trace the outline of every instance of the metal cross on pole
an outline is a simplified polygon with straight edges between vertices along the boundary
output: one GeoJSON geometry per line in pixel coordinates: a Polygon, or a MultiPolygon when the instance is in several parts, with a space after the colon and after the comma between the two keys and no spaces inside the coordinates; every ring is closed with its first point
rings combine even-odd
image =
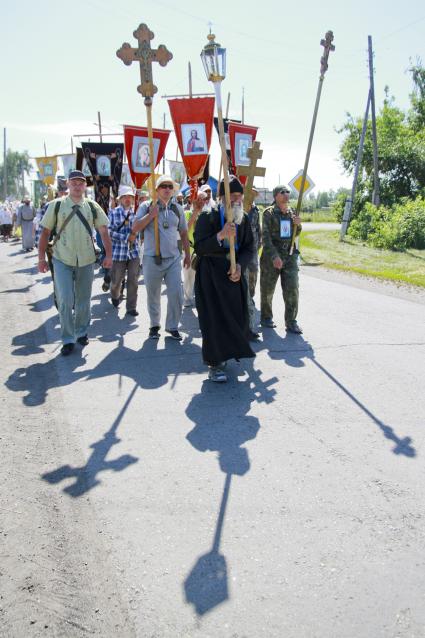
{"type": "MultiPolygon", "coordinates": [[[[325,48],[321,59],[320,76],[313,116],[311,127],[310,134],[305,162],[303,170],[302,179],[297,203],[296,214],[298,216],[300,212],[307,175],[309,161],[314,134],[321,94],[325,74],[328,68],[328,60],[330,52],[335,50],[335,47],[332,43],[334,38],[332,31],[328,31],[325,35],[325,38],[321,40],[320,44],[325,48]]],[[[297,228],[294,224],[290,249],[289,254],[292,255],[294,248],[297,228]]]]}
{"type": "MultiPolygon", "coordinates": [[[[133,33],[138,42],[138,48],[132,48],[129,43],[124,43],[120,49],[116,53],[119,58],[128,66],[135,62],[139,62],[140,68],[141,83],[137,88],[138,92],[145,98],[144,103],[146,108],[150,163],[150,170],[151,174],[150,187],[152,203],[155,205],[157,200],[154,184],[154,172],[155,168],[154,155],[152,123],[152,108],[153,98],[158,88],[153,84],[152,66],[152,62],[158,62],[161,66],[165,66],[173,57],[172,53],[168,51],[165,45],[159,45],[157,49],[152,49],[150,43],[154,37],[154,33],[149,29],[147,25],[142,23],[133,33]]],[[[158,222],[158,218],[155,216],[154,223],[155,247],[155,259],[156,263],[161,263],[159,231],[158,222]]]]}
{"type": "Polygon", "coordinates": [[[254,141],[253,146],[247,149],[247,155],[250,160],[249,166],[237,166],[237,172],[238,176],[246,176],[247,180],[244,189],[244,210],[248,213],[252,206],[254,198],[254,194],[252,190],[255,177],[264,177],[265,175],[266,169],[262,167],[257,167],[257,161],[262,158],[263,150],[260,150],[260,142],[254,141]]]}

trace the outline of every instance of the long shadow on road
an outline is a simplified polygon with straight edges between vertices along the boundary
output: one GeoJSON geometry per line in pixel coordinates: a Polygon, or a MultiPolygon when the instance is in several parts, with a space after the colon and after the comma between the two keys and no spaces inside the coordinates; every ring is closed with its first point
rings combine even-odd
{"type": "Polygon", "coordinates": [[[228,599],[229,595],[227,565],[225,556],[219,552],[233,474],[243,477],[250,469],[248,452],[244,444],[256,437],[260,427],[258,419],[247,414],[253,401],[272,403],[276,391],[270,387],[278,381],[276,377],[264,382],[261,378],[261,371],[253,369],[252,362],[248,361],[243,368],[249,377],[242,383],[236,383],[218,387],[204,380],[201,392],[193,397],[186,411],[188,417],[196,424],[186,438],[200,452],[218,452],[220,470],[225,474],[224,486],[214,535],[211,549],[197,559],[184,583],[185,600],[194,606],[197,615],[203,615],[228,599]]]}
{"type": "Polygon", "coordinates": [[[384,436],[395,444],[392,452],[397,455],[401,455],[411,458],[416,457],[416,451],[412,444],[412,438],[408,436],[401,438],[395,433],[393,428],[385,423],[380,419],[345,386],[328,370],[317,360],[314,350],[310,343],[300,335],[287,334],[285,338],[280,337],[274,330],[268,330],[264,341],[255,349],[267,349],[270,357],[275,360],[282,360],[288,365],[292,367],[304,367],[306,359],[310,361],[340,390],[380,429],[384,436]]]}

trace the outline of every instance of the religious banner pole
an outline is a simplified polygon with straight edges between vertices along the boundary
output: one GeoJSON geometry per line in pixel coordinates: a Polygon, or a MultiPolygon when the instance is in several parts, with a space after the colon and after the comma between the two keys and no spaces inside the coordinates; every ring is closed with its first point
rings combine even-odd
{"type": "MultiPolygon", "coordinates": [[[[208,80],[213,82],[216,99],[219,134],[219,139],[221,150],[223,173],[223,178],[225,197],[225,213],[226,221],[232,223],[234,219],[230,198],[230,189],[228,167],[228,161],[226,148],[221,95],[221,82],[225,79],[226,73],[226,49],[222,47],[215,40],[215,35],[211,33],[207,36],[208,42],[201,53],[201,57],[208,80]]],[[[229,240],[230,271],[233,275],[236,271],[235,242],[233,236],[229,240]]]]}
{"type": "MultiPolygon", "coordinates": [[[[150,182],[150,192],[153,205],[156,205],[157,199],[154,181],[155,162],[154,155],[152,116],[152,108],[153,98],[158,88],[153,84],[152,62],[157,62],[162,66],[166,66],[173,56],[164,45],[159,45],[157,49],[151,49],[150,42],[154,37],[154,33],[149,29],[147,25],[142,23],[133,34],[138,42],[138,48],[132,48],[129,43],[124,43],[116,54],[128,66],[135,61],[140,63],[140,69],[141,83],[137,88],[138,92],[144,97],[144,103],[146,107],[151,179],[150,182]]],[[[154,222],[155,248],[155,263],[161,264],[160,244],[158,220],[156,216],[154,222]]]]}
{"type": "MultiPolygon", "coordinates": [[[[310,133],[307,151],[298,198],[296,212],[296,216],[299,216],[306,182],[308,167],[312,145],[315,129],[321,94],[325,74],[328,68],[328,63],[329,53],[335,50],[335,46],[332,44],[334,37],[332,31],[328,31],[325,35],[325,38],[321,40],[320,44],[325,48],[321,59],[320,76],[313,116],[310,133]]],[[[297,227],[294,225],[289,253],[291,255],[293,254],[296,237],[297,227]]]]}

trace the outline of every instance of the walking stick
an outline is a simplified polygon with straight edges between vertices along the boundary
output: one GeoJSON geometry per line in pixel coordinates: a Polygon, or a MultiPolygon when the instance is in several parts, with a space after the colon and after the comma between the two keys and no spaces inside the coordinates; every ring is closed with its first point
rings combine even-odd
{"type": "MultiPolygon", "coordinates": [[[[132,48],[129,43],[124,43],[116,54],[128,67],[134,61],[139,62],[140,68],[141,83],[137,88],[138,92],[144,97],[144,103],[146,108],[151,177],[150,182],[150,193],[153,205],[157,203],[157,196],[154,183],[155,160],[154,153],[152,123],[152,108],[153,98],[158,89],[153,83],[152,66],[152,62],[158,62],[161,66],[165,66],[173,57],[172,53],[168,51],[165,45],[159,45],[157,49],[151,49],[150,42],[154,37],[154,33],[143,22],[133,34],[138,42],[138,48],[132,48]]],[[[155,248],[155,263],[161,264],[160,244],[158,218],[154,217],[154,224],[155,248]]]]}
{"type": "MultiPolygon", "coordinates": [[[[297,203],[296,216],[299,216],[303,197],[309,162],[312,145],[315,129],[321,94],[325,74],[328,68],[328,63],[329,53],[335,50],[335,46],[332,44],[334,37],[332,31],[328,31],[320,43],[324,48],[324,52],[321,58],[320,76],[313,116],[310,133],[307,151],[303,171],[301,184],[297,203]]],[[[296,237],[297,227],[294,225],[289,253],[291,256],[293,253],[296,237]]]]}

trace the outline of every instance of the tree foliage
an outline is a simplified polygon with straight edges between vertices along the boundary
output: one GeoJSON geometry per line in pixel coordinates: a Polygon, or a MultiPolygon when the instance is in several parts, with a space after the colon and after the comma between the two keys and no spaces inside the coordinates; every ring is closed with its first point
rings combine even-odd
{"type": "MultiPolygon", "coordinates": [[[[377,129],[380,190],[380,198],[383,205],[391,206],[405,197],[414,198],[425,192],[425,70],[419,63],[409,68],[415,88],[410,96],[411,106],[407,113],[395,106],[394,98],[389,97],[387,88],[385,100],[376,118],[377,129]]],[[[363,122],[362,118],[354,118],[347,113],[347,120],[338,131],[344,136],[340,149],[340,157],[344,171],[353,176],[363,122]]],[[[373,151],[372,126],[369,120],[366,134],[358,186],[361,200],[370,200],[373,188],[373,151]]]]}
{"type": "MultiPolygon", "coordinates": [[[[22,153],[8,149],[6,156],[7,178],[7,196],[14,196],[20,198],[25,194],[25,188],[23,182],[23,174],[29,175],[31,167],[28,151],[22,153]]],[[[0,166],[0,193],[3,197],[4,187],[4,161],[0,166]]]]}

